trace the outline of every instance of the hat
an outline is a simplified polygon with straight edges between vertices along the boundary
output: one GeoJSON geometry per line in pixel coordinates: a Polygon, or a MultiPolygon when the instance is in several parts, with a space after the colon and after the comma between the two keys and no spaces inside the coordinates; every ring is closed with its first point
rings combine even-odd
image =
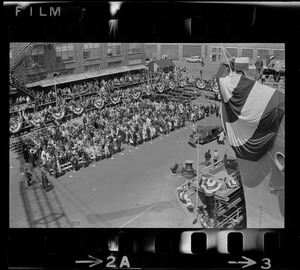
{"type": "Polygon", "coordinates": [[[260,56],[257,56],[257,58],[260,58],[260,56]]]}

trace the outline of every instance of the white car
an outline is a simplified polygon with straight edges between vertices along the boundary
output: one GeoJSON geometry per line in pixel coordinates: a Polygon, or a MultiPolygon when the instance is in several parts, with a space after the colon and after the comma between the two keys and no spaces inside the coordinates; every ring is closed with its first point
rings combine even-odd
{"type": "Polygon", "coordinates": [[[203,62],[202,58],[199,56],[193,56],[189,58],[186,58],[186,62],[189,63],[199,63],[203,62]]]}

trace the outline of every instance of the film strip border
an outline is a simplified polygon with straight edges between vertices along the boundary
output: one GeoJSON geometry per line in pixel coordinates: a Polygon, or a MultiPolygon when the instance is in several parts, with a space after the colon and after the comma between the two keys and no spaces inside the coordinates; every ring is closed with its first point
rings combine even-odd
{"type": "Polygon", "coordinates": [[[178,1],[121,1],[119,6],[115,7],[109,1],[89,2],[53,2],[32,2],[27,6],[4,3],[3,19],[5,32],[11,42],[26,40],[35,41],[64,40],[81,41],[91,39],[95,39],[99,41],[121,41],[125,42],[129,40],[155,42],[174,41],[178,42],[201,41],[209,42],[220,41],[245,41],[249,42],[266,41],[282,41],[288,37],[292,38],[289,31],[285,31],[292,27],[296,33],[299,29],[299,23],[295,22],[291,27],[289,18],[297,18],[300,6],[296,3],[281,3],[278,7],[275,3],[269,5],[257,2],[239,3],[230,2],[224,3],[220,2],[178,1]]]}
{"type": "Polygon", "coordinates": [[[32,269],[37,268],[52,268],[59,269],[87,267],[116,268],[176,268],[180,269],[195,268],[223,268],[228,269],[254,266],[259,269],[279,268],[296,269],[298,259],[296,254],[299,250],[299,240],[281,230],[242,230],[238,231],[230,230],[219,231],[213,230],[172,230],[168,229],[152,230],[131,230],[121,231],[109,229],[75,230],[59,230],[30,230],[25,232],[21,230],[11,230],[8,237],[8,264],[10,269],[19,269],[23,267],[32,269]]]}

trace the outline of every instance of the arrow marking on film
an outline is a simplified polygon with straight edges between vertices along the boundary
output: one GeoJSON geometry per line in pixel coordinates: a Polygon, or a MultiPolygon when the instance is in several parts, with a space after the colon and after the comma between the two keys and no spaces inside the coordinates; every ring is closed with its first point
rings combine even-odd
{"type": "Polygon", "coordinates": [[[241,267],[244,268],[254,265],[255,263],[256,265],[256,261],[253,260],[244,256],[241,257],[245,260],[247,261],[228,261],[229,264],[245,264],[245,265],[241,267]]]}
{"type": "Polygon", "coordinates": [[[74,261],[77,263],[92,263],[92,264],[88,266],[91,267],[92,267],[103,262],[102,260],[94,257],[90,255],[87,256],[91,258],[95,260],[88,260],[74,261]]]}

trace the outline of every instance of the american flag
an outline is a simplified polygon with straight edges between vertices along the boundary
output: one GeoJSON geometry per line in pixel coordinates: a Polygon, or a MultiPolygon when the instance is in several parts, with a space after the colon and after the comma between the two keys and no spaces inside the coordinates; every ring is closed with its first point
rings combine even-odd
{"type": "Polygon", "coordinates": [[[285,111],[285,107],[284,94],[275,89],[250,79],[244,75],[233,72],[229,72],[228,68],[221,64],[217,76],[222,102],[221,114],[223,127],[227,134],[231,146],[235,152],[237,158],[254,161],[258,161],[272,147],[285,111]]]}

